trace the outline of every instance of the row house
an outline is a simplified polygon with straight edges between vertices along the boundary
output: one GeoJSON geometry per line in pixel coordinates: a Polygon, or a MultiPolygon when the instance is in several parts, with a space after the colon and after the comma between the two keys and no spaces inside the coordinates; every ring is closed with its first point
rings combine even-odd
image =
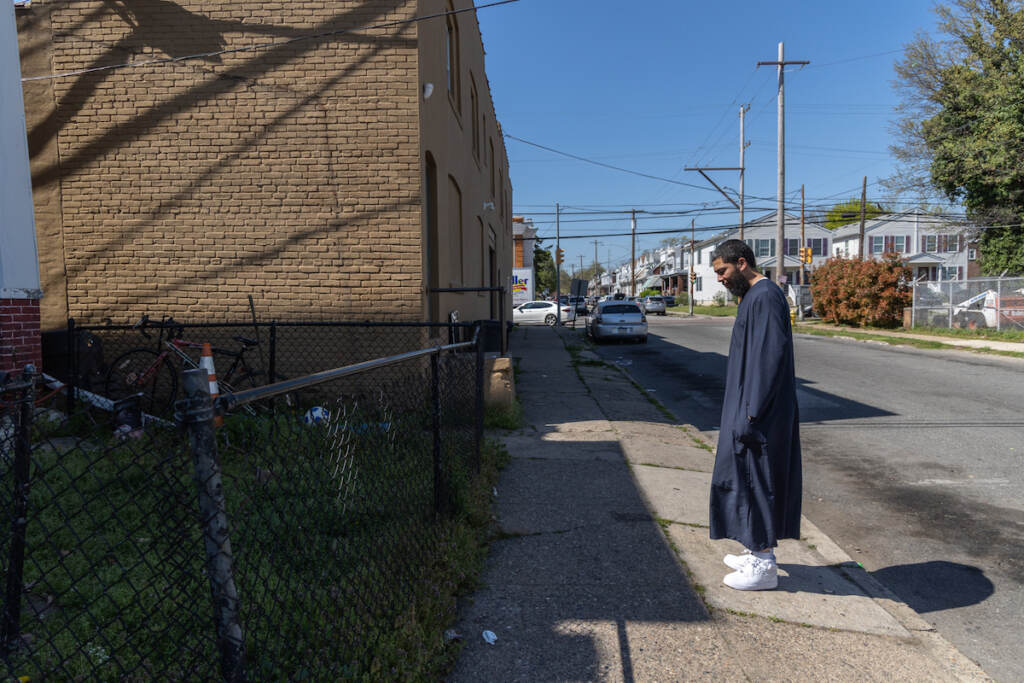
{"type": "MultiPolygon", "coordinates": [[[[834,234],[819,224],[804,220],[801,225],[801,218],[784,213],[784,243],[781,261],[787,284],[801,284],[807,281],[809,273],[829,259],[834,234]],[[811,248],[812,263],[803,264],[798,257],[801,246],[811,248]]],[[[711,254],[721,242],[739,237],[738,226],[719,233],[694,245],[694,264],[689,263],[690,256],[688,248],[684,248],[684,269],[691,269],[697,275],[693,285],[695,303],[710,304],[718,297],[729,297],[728,292],[718,281],[711,264],[711,254]]],[[[780,261],[776,241],[777,233],[776,212],[772,212],[756,220],[745,223],[743,237],[754,253],[758,271],[773,280],[780,261]]]]}
{"type": "Polygon", "coordinates": [[[495,317],[497,298],[480,292],[440,293],[436,289],[510,286],[513,262],[512,197],[508,160],[487,77],[483,45],[471,0],[346,0],[282,4],[253,0],[181,0],[176,3],[33,0],[17,16],[42,286],[43,329],[63,328],[67,320],[129,322],[146,313],[196,321],[242,317],[252,293],[266,318],[444,320],[455,310],[463,320],[495,317]]]}
{"type": "MultiPolygon", "coordinates": [[[[879,258],[886,253],[896,253],[906,258],[916,280],[939,281],[959,280],[980,276],[980,270],[977,261],[977,247],[970,237],[972,228],[926,212],[919,208],[900,213],[883,215],[865,223],[864,232],[867,258],[879,258]]],[[[834,255],[846,258],[857,257],[860,253],[860,231],[859,222],[837,228],[833,243],[834,255]]]]}

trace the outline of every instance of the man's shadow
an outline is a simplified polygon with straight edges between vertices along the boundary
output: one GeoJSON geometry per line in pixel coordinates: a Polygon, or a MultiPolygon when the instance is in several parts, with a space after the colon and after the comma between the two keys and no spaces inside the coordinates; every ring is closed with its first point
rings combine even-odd
{"type": "Polygon", "coordinates": [[[994,585],[978,567],[945,561],[930,561],[920,563],[896,565],[868,573],[855,563],[846,563],[842,565],[816,566],[797,564],[779,564],[779,569],[785,571],[789,576],[780,576],[777,590],[795,593],[814,593],[830,595],[859,595],[871,592],[856,585],[857,571],[872,577],[895,594],[918,613],[933,612],[981,603],[994,593],[994,585]]]}

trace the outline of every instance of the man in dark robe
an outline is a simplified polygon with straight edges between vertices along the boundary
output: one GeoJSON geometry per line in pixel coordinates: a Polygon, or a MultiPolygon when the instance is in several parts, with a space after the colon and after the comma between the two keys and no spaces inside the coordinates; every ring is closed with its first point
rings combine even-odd
{"type": "Polygon", "coordinates": [[[778,581],[774,548],[782,538],[799,538],[802,476],[792,334],[788,303],[780,288],[757,271],[755,258],[751,248],[740,240],[727,240],[712,253],[711,260],[719,282],[740,299],[731,338],[719,436],[710,497],[710,538],[732,538],[748,548],[743,555],[726,555],[724,561],[733,571],[724,578],[724,584],[739,590],[775,589],[778,581]]]}

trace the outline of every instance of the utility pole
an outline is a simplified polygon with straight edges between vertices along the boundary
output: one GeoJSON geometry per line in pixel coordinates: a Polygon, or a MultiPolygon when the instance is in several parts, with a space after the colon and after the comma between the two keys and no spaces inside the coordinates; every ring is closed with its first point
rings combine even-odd
{"type": "Polygon", "coordinates": [[[631,261],[631,296],[636,297],[636,288],[635,253],[636,221],[636,214],[635,209],[632,212],[631,226],[632,226],[631,248],[632,252],[631,261]]]}
{"type": "Polygon", "coordinates": [[[694,267],[695,231],[695,219],[691,219],[691,231],[690,254],[690,266],[688,274],[689,284],[689,294],[688,298],[689,302],[689,315],[693,317],[694,311],[694,284],[695,280],[694,275],[695,272],[694,267]]]}
{"type": "Polygon", "coordinates": [[[556,202],[556,255],[554,259],[555,263],[556,277],[556,290],[555,294],[556,310],[556,318],[557,324],[561,324],[560,282],[560,273],[561,267],[557,256],[560,252],[560,206],[556,202]]]}
{"type": "Polygon", "coordinates": [[[745,113],[749,108],[749,104],[740,107],[739,113],[740,123],[740,152],[739,175],[739,238],[742,242],[744,238],[744,187],[745,165],[745,150],[749,143],[746,143],[744,129],[745,113]]]}
{"type": "Polygon", "coordinates": [[[595,239],[593,242],[595,249],[594,255],[595,273],[596,275],[599,268],[598,249],[599,241],[595,239]]]}
{"type": "Polygon", "coordinates": [[[778,89],[778,153],[777,214],[776,247],[777,261],[775,282],[781,286],[784,276],[784,228],[785,218],[784,211],[785,189],[785,141],[784,108],[784,70],[786,65],[794,64],[799,65],[808,65],[810,61],[786,61],[784,57],[784,43],[780,42],[778,46],[778,60],[773,62],[758,62],[756,66],[767,65],[777,65],[778,89]]]}
{"type": "Polygon", "coordinates": [[[866,208],[866,176],[864,176],[862,183],[862,190],[860,214],[859,236],[860,252],[860,259],[865,260],[867,251],[865,245],[865,230],[866,208]]]}
{"type": "MultiPolygon", "coordinates": [[[[798,255],[802,254],[802,250],[805,245],[805,188],[802,183],[801,188],[800,238],[800,244],[798,250],[798,255]]],[[[806,274],[804,262],[801,255],[800,262],[800,281],[801,289],[799,291],[798,301],[796,303],[798,310],[798,317],[802,322],[804,318],[802,299],[803,292],[802,288],[806,283],[806,274]]]]}

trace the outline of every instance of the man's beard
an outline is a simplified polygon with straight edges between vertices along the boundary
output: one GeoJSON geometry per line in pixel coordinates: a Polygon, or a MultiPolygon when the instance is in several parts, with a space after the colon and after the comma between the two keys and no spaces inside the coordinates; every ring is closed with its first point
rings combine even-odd
{"type": "Polygon", "coordinates": [[[733,295],[738,298],[742,298],[750,290],[750,283],[740,272],[736,271],[723,282],[723,286],[733,295]]]}

